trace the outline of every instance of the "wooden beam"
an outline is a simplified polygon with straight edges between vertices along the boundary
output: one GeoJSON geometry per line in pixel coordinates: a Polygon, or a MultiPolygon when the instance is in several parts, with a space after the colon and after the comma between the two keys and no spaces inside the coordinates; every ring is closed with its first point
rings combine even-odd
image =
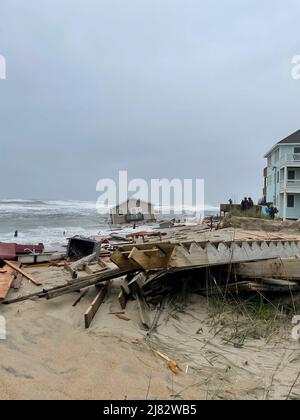
{"type": "Polygon", "coordinates": [[[73,283],[61,285],[50,289],[45,289],[39,292],[9,300],[2,301],[2,304],[10,304],[19,302],[34,298],[39,298],[52,299],[62,295],[71,293],[78,290],[86,288],[93,285],[113,279],[121,277],[132,272],[129,270],[111,269],[98,274],[93,275],[84,277],[73,282],[73,283]]]}
{"type": "Polygon", "coordinates": [[[43,284],[37,281],[30,275],[20,268],[15,264],[9,261],[4,260],[5,264],[6,264],[13,269],[21,274],[26,278],[32,283],[37,286],[41,286],[43,284]]]}
{"type": "Polygon", "coordinates": [[[235,270],[237,275],[246,278],[278,278],[291,280],[295,281],[300,279],[300,259],[275,259],[273,260],[259,261],[239,264],[235,264],[235,270]]]}
{"type": "Polygon", "coordinates": [[[155,247],[149,250],[140,250],[134,246],[131,251],[128,258],[144,270],[148,270],[157,269],[168,265],[169,256],[167,255],[159,249],[155,247]]]}
{"type": "Polygon", "coordinates": [[[123,291],[124,290],[121,290],[118,296],[118,300],[120,304],[121,308],[121,309],[125,310],[126,308],[127,303],[128,299],[128,298],[123,291]]]}
{"type": "Polygon", "coordinates": [[[74,307],[76,307],[77,304],[80,303],[80,302],[87,293],[88,293],[89,289],[87,289],[89,288],[85,289],[75,301],[72,305],[74,307]]]}
{"type": "Polygon", "coordinates": [[[64,270],[68,271],[71,275],[72,279],[76,279],[78,276],[77,272],[67,263],[65,263],[64,266],[64,270]]]}
{"type": "Polygon", "coordinates": [[[14,269],[6,265],[4,268],[4,272],[0,274],[0,300],[1,300],[5,299],[12,285],[15,278],[14,271],[14,269]]]}
{"type": "Polygon", "coordinates": [[[85,328],[89,328],[91,324],[91,323],[95,316],[99,308],[103,302],[108,290],[110,281],[109,283],[108,281],[107,283],[101,286],[101,290],[98,293],[88,309],[85,313],[84,316],[85,324],[85,328]]]}
{"type": "Polygon", "coordinates": [[[137,264],[133,261],[128,259],[130,252],[123,252],[119,249],[117,249],[113,254],[111,257],[111,261],[115,264],[121,269],[138,269],[140,268],[138,264],[137,264]]]}

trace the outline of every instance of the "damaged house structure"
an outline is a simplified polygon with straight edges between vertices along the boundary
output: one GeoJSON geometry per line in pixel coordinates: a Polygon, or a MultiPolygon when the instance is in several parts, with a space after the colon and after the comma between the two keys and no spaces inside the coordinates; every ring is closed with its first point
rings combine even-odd
{"type": "Polygon", "coordinates": [[[110,209],[110,221],[112,225],[116,225],[133,223],[142,222],[156,222],[154,207],[152,203],[131,197],[126,202],[119,204],[115,206],[110,209]]]}

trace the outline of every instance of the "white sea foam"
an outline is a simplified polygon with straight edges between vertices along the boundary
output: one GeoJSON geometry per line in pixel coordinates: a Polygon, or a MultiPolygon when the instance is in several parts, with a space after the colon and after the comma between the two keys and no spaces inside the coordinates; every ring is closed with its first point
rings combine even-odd
{"type": "MultiPolygon", "coordinates": [[[[66,238],[76,235],[89,236],[111,230],[108,221],[108,213],[109,209],[105,207],[107,211],[107,216],[101,216],[97,213],[96,202],[82,201],[51,201],[35,200],[13,199],[0,199],[0,241],[5,242],[15,242],[14,233],[18,229],[18,236],[17,241],[20,243],[37,243],[42,242],[48,247],[53,248],[68,244],[66,238]]],[[[195,209],[189,207],[186,211],[185,216],[192,218],[195,209]]],[[[218,209],[212,206],[206,206],[206,211],[217,213],[218,209]]],[[[126,229],[123,233],[127,233],[131,230],[126,229]]]]}

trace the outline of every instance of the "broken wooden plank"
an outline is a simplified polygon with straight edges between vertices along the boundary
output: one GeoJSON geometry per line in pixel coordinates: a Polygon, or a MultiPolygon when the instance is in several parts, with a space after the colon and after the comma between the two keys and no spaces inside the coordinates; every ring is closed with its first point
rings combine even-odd
{"type": "Polygon", "coordinates": [[[121,290],[127,298],[131,296],[132,292],[129,286],[128,287],[129,281],[126,277],[122,282],[120,286],[121,290]]]}
{"type": "Polygon", "coordinates": [[[300,259],[293,258],[295,259],[275,259],[271,260],[250,262],[245,263],[235,264],[235,271],[237,275],[242,277],[249,278],[278,278],[292,280],[300,280],[300,259]]]}
{"type": "Polygon", "coordinates": [[[122,309],[125,310],[126,308],[127,303],[128,299],[128,298],[122,290],[121,290],[118,296],[118,300],[122,309]]]}
{"type": "Polygon", "coordinates": [[[97,256],[97,254],[96,252],[88,256],[82,258],[70,264],[70,268],[74,271],[77,271],[83,269],[86,264],[88,264],[93,261],[96,260],[97,256]]]}
{"type": "Polygon", "coordinates": [[[91,304],[87,311],[85,312],[84,316],[85,324],[85,328],[89,328],[91,324],[91,323],[95,316],[99,308],[103,302],[108,290],[109,286],[109,282],[105,283],[107,284],[102,285],[100,290],[91,304]]]}
{"type": "Polygon", "coordinates": [[[28,295],[19,297],[14,299],[8,300],[3,301],[2,304],[11,304],[24,301],[35,298],[43,299],[44,298],[48,300],[55,298],[62,295],[71,293],[102,282],[121,277],[132,272],[131,270],[110,269],[102,273],[98,273],[94,275],[84,277],[70,284],[57,286],[50,289],[43,289],[42,291],[28,295]]]}
{"type": "Polygon", "coordinates": [[[22,276],[26,278],[32,283],[37,286],[41,286],[42,284],[36,280],[30,275],[20,268],[18,267],[16,263],[13,263],[9,261],[4,260],[4,261],[9,267],[13,268],[13,269],[21,274],[22,274],[22,276]]]}
{"type": "Polygon", "coordinates": [[[87,289],[89,288],[85,289],[75,301],[72,305],[74,307],[76,307],[79,302],[80,304],[80,302],[83,298],[84,297],[85,297],[88,292],[89,289],[87,289]]]}
{"type": "Polygon", "coordinates": [[[12,285],[15,278],[14,272],[15,273],[14,269],[6,265],[4,269],[6,271],[5,272],[0,274],[0,300],[1,300],[5,299],[12,285]]]}

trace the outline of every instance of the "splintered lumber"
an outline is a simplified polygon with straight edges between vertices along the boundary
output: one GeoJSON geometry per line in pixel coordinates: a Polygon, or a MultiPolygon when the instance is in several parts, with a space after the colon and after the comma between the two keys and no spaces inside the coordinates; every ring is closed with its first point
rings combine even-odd
{"type": "Polygon", "coordinates": [[[110,282],[105,283],[107,284],[102,285],[100,290],[97,294],[95,298],[88,309],[85,313],[84,316],[85,324],[85,328],[89,328],[91,324],[91,323],[95,316],[99,308],[103,302],[108,290],[110,282]]]}
{"type": "Polygon", "coordinates": [[[7,265],[6,265],[3,271],[6,271],[0,274],[0,300],[1,300],[5,299],[12,285],[15,278],[14,271],[15,270],[7,265]]]}
{"type": "Polygon", "coordinates": [[[5,264],[6,264],[13,269],[21,274],[22,274],[22,276],[26,278],[32,283],[37,286],[41,286],[41,283],[37,281],[30,275],[20,268],[19,269],[18,265],[9,261],[4,260],[5,264]]]}
{"type": "Polygon", "coordinates": [[[19,302],[34,298],[38,298],[40,299],[44,298],[48,300],[55,298],[59,296],[77,291],[99,283],[107,281],[112,279],[121,277],[133,271],[129,270],[111,269],[104,272],[98,273],[94,275],[82,277],[81,279],[78,279],[72,283],[65,285],[57,286],[53,288],[49,289],[43,289],[42,291],[25,296],[9,300],[3,301],[2,304],[10,304],[19,302]]]}
{"type": "Polygon", "coordinates": [[[279,259],[245,263],[235,265],[235,271],[237,275],[242,277],[249,278],[278,278],[292,280],[300,280],[300,259],[293,258],[295,259],[279,259]]]}

